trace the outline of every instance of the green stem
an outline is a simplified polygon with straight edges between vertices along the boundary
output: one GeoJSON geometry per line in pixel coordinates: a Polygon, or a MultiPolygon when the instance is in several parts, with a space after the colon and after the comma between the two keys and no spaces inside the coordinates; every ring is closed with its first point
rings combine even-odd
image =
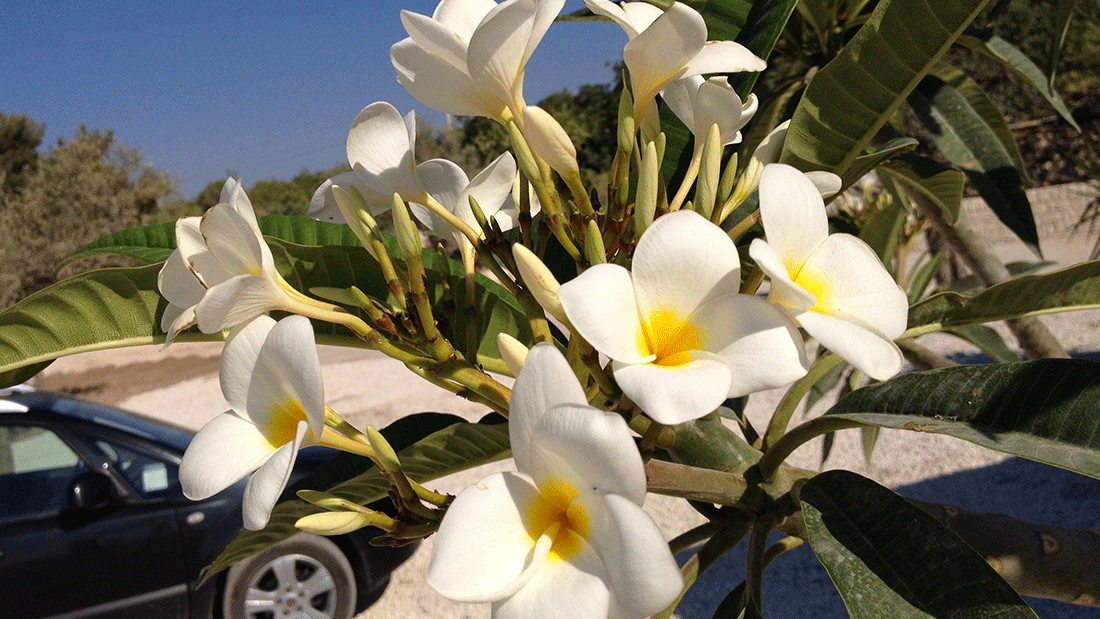
{"type": "Polygon", "coordinates": [[[840,357],[832,353],[826,353],[815,360],[807,374],[793,384],[788,390],[774,412],[765,433],[763,445],[765,450],[777,442],[786,431],[795,410],[806,394],[820,379],[842,361],[840,357]]]}
{"type": "Polygon", "coordinates": [[[862,427],[867,424],[839,417],[821,416],[810,420],[796,427],[779,438],[771,447],[766,449],[758,463],[758,467],[762,480],[767,481],[772,478],[786,459],[795,449],[818,436],[839,430],[862,427]]]}
{"type": "Polygon", "coordinates": [[[675,211],[680,208],[696,178],[701,167],[702,155],[702,149],[696,149],[677,193],[669,204],[668,207],[669,212],[675,211]]]}

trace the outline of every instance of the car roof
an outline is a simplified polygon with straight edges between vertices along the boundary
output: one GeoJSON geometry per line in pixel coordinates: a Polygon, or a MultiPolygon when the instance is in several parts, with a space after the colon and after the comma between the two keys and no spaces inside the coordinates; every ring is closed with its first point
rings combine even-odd
{"type": "Polygon", "coordinates": [[[6,396],[0,395],[0,412],[42,412],[103,427],[109,427],[155,441],[183,451],[194,436],[194,432],[170,423],[141,416],[110,406],[73,397],[65,394],[31,391],[6,396]],[[14,409],[6,410],[5,405],[14,409]]]}

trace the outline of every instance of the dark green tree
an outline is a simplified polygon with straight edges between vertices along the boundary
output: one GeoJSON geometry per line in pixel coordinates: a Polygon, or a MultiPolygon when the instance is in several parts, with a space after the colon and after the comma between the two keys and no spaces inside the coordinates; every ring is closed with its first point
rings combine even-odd
{"type": "Polygon", "coordinates": [[[32,174],[26,175],[22,191],[0,191],[0,226],[5,232],[0,238],[0,257],[6,266],[0,274],[0,304],[5,306],[54,280],[55,272],[62,260],[79,247],[114,230],[138,224],[155,211],[161,199],[174,192],[175,184],[168,173],[150,167],[139,150],[116,145],[112,131],[89,131],[82,126],[71,140],[61,139],[46,155],[41,157],[32,174]]]}
{"type": "Polygon", "coordinates": [[[37,149],[42,141],[45,129],[45,123],[37,123],[25,115],[6,115],[0,111],[0,192],[6,193],[20,191],[26,183],[27,177],[34,172],[39,160],[37,149]]]}

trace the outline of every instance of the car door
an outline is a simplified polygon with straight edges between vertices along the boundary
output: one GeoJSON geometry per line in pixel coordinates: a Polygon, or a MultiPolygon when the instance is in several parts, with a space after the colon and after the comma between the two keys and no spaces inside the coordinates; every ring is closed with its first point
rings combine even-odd
{"type": "Polygon", "coordinates": [[[187,611],[187,579],[181,558],[181,537],[170,501],[155,489],[165,487],[174,472],[165,464],[134,472],[154,492],[140,492],[116,469],[117,465],[67,429],[46,423],[0,420],[0,616],[16,619],[37,619],[43,617],[133,619],[186,617],[187,611]],[[68,495],[77,481],[87,490],[99,485],[106,502],[75,508],[68,495]]]}

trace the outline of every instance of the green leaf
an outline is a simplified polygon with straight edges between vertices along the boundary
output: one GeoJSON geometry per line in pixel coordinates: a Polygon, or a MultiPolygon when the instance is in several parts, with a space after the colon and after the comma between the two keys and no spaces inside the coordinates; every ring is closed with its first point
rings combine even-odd
{"type": "Polygon", "coordinates": [[[1003,116],[976,83],[956,69],[939,63],[908,98],[910,106],[929,132],[938,149],[950,161],[961,168],[999,219],[1038,254],[1038,236],[1030,204],[1025,189],[1030,185],[1019,150],[1003,116]]]}
{"type": "Polygon", "coordinates": [[[919,82],[989,0],[947,0],[919,2],[908,0],[884,0],[841,52],[814,77],[795,112],[785,142],[781,160],[803,170],[828,170],[842,175],[919,82]]]}
{"type": "Polygon", "coordinates": [[[879,173],[885,177],[899,181],[921,193],[931,200],[953,224],[957,219],[960,211],[965,178],[964,174],[953,168],[926,157],[910,154],[902,154],[878,167],[879,173]]]}
{"type": "Polygon", "coordinates": [[[860,226],[858,237],[866,242],[893,275],[893,259],[897,253],[899,236],[903,231],[908,217],[908,213],[900,201],[893,201],[884,208],[873,213],[866,217],[860,226]]]}
{"type": "MultiPolygon", "coordinates": [[[[790,16],[798,2],[793,0],[710,0],[699,10],[708,27],[708,40],[733,40],[743,45],[759,57],[766,59],[783,31],[790,16]]],[[[760,73],[746,72],[733,75],[729,82],[743,99],[747,98],[760,73]]]]}
{"type": "Polygon", "coordinates": [[[1046,73],[1048,77],[1048,83],[1052,89],[1059,64],[1066,37],[1078,0],[1058,0],[1058,7],[1054,25],[1046,73]]]}
{"type": "MultiPolygon", "coordinates": [[[[970,296],[977,294],[986,287],[976,275],[971,274],[956,280],[944,286],[943,290],[970,296]]],[[[1054,266],[1056,262],[1044,260],[1042,261],[1015,261],[1005,264],[1006,269],[1011,277],[1016,278],[1033,274],[1047,267],[1054,266]]]]}
{"type": "Polygon", "coordinates": [[[873,149],[869,149],[855,159],[853,163],[847,169],[842,177],[842,189],[850,187],[865,175],[894,158],[902,155],[916,148],[918,142],[911,138],[896,138],[884,144],[873,149]]]}
{"type": "Polygon", "coordinates": [[[1078,264],[1052,273],[1022,277],[995,285],[971,297],[952,292],[936,294],[909,308],[908,328],[928,332],[961,325],[986,323],[998,320],[1063,311],[1100,308],[1100,260],[1078,264]]]}
{"type": "Polygon", "coordinates": [[[818,474],[801,487],[800,500],[812,548],[841,594],[851,619],[981,619],[1036,618],[1035,614],[999,575],[975,551],[931,516],[885,487],[852,472],[838,470],[818,474]]]}
{"type": "MultiPolygon", "coordinates": [[[[508,457],[510,453],[507,424],[490,425],[471,423],[454,423],[399,451],[398,456],[407,475],[421,484],[444,476],[508,457]]],[[[268,525],[260,531],[243,530],[238,535],[203,573],[205,579],[237,562],[298,533],[294,523],[302,517],[323,510],[299,499],[278,503],[273,510],[268,525]]],[[[389,485],[376,468],[354,478],[327,489],[331,494],[366,505],[387,496],[389,485]]]]}
{"type": "Polygon", "coordinates": [[[1053,88],[1051,79],[1029,58],[1015,45],[993,34],[992,29],[978,29],[972,28],[959,38],[959,43],[993,58],[1025,79],[1040,93],[1063,119],[1076,129],[1080,129],[1058,92],[1053,88]]]}
{"type": "Polygon", "coordinates": [[[1095,405],[1100,399],[1100,363],[1074,359],[1044,359],[1033,361],[998,364],[956,366],[900,376],[886,382],[862,388],[842,397],[825,416],[873,426],[945,434],[995,450],[1063,468],[1100,479],[1100,409],[1095,405]]]}
{"type": "Polygon", "coordinates": [[[133,228],[110,234],[84,246],[68,257],[60,264],[59,268],[86,258],[105,255],[119,255],[128,256],[149,264],[163,262],[175,247],[175,222],[170,222],[133,228]]]}
{"type": "Polygon", "coordinates": [[[960,338],[974,345],[999,363],[1010,363],[1020,361],[1020,356],[1011,350],[997,331],[985,325],[968,325],[945,330],[945,332],[960,338]]]}
{"type": "Polygon", "coordinates": [[[156,319],[165,304],[156,289],[158,265],[137,268],[105,269],[75,276],[32,294],[0,314],[0,385],[6,386],[25,381],[58,356],[116,347],[164,342],[164,336],[158,332],[156,319]]]}
{"type": "Polygon", "coordinates": [[[944,257],[946,256],[947,250],[941,250],[931,257],[912,275],[908,285],[907,298],[910,306],[914,305],[924,296],[927,289],[940,266],[944,257]]]}
{"type": "MultiPolygon", "coordinates": [[[[67,258],[62,266],[89,257],[103,255],[124,255],[150,263],[163,262],[176,247],[175,236],[175,221],[133,228],[110,234],[88,244],[67,258]]],[[[257,218],[262,235],[301,245],[332,245],[356,247],[361,243],[347,225],[318,221],[307,217],[275,215],[269,215],[257,218]]]]}
{"type": "MultiPolygon", "coordinates": [[[[165,342],[165,335],[159,330],[160,316],[166,304],[158,292],[157,281],[160,264],[141,267],[91,271],[59,282],[30,296],[0,314],[0,384],[9,385],[25,381],[58,357],[89,351],[165,342]]],[[[485,364],[499,359],[495,336],[502,331],[530,340],[529,324],[516,299],[496,283],[479,274],[475,278],[476,298],[474,319],[456,318],[454,307],[463,307],[464,288],[459,281],[446,281],[439,256],[426,251],[427,285],[441,330],[455,342],[463,342],[467,328],[475,329],[479,343],[478,361],[485,364]],[[444,302],[445,283],[456,293],[454,304],[444,302]]],[[[303,246],[270,238],[268,242],[280,273],[300,291],[315,286],[349,287],[353,284],[374,297],[385,299],[388,291],[377,265],[361,247],[333,246],[321,247],[303,246]]],[[[361,346],[361,340],[330,324],[314,322],[315,331],[325,343],[361,346]]],[[[221,341],[222,333],[206,335],[190,329],[177,336],[177,341],[221,341]]],[[[451,265],[454,273],[463,273],[461,266],[451,265]]]]}

